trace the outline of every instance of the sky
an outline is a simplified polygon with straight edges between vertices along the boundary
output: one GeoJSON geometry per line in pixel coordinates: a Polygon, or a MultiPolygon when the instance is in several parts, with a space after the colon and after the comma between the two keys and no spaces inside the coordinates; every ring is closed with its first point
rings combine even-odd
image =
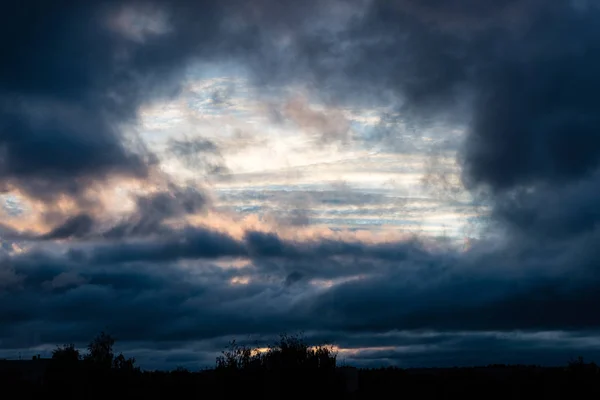
{"type": "Polygon", "coordinates": [[[580,355],[600,362],[599,210],[596,200],[600,191],[600,6],[592,0],[303,0],[172,0],[102,0],[76,1],[8,0],[0,6],[0,202],[0,357],[49,355],[56,345],[72,343],[83,348],[101,330],[117,338],[117,350],[136,358],[142,368],[208,368],[230,340],[263,346],[282,333],[302,333],[310,343],[333,343],[340,361],[357,366],[441,367],[501,363],[560,365],[580,355]]]}

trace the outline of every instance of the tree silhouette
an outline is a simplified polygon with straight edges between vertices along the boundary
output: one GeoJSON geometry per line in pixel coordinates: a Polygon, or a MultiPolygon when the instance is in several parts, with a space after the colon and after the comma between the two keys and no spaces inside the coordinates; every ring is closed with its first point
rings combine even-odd
{"type": "Polygon", "coordinates": [[[240,370],[249,368],[252,365],[260,365],[261,361],[260,352],[247,346],[239,345],[236,340],[232,340],[226,349],[222,351],[220,356],[217,357],[216,362],[216,368],[220,370],[240,370]]]}
{"type": "Polygon", "coordinates": [[[113,368],[117,369],[118,370],[126,372],[130,372],[137,371],[138,369],[135,365],[136,360],[132,357],[133,358],[125,358],[125,356],[121,353],[116,357],[114,358],[113,363],[113,368]]]}
{"type": "Polygon", "coordinates": [[[336,365],[337,355],[332,346],[327,345],[309,346],[301,335],[292,335],[282,334],[279,339],[274,345],[269,347],[268,351],[263,355],[264,363],[267,368],[276,369],[304,368],[313,369],[333,369],[336,365]]]}
{"type": "Polygon", "coordinates": [[[111,335],[102,332],[90,342],[88,346],[88,354],[83,358],[87,361],[97,367],[105,369],[110,369],[113,365],[114,358],[113,347],[115,340],[111,335]]]}
{"type": "Polygon", "coordinates": [[[52,360],[53,360],[62,364],[73,364],[80,360],[81,358],[79,350],[75,348],[75,344],[67,344],[63,346],[58,346],[52,353],[52,360]]]}
{"type": "Polygon", "coordinates": [[[268,347],[266,351],[238,344],[234,339],[216,360],[216,369],[240,370],[261,368],[275,370],[297,368],[322,369],[335,369],[337,356],[332,346],[327,345],[309,346],[301,335],[292,335],[282,334],[276,343],[268,347]]]}
{"type": "Polygon", "coordinates": [[[52,353],[51,363],[49,367],[46,371],[45,377],[49,390],[55,393],[62,398],[75,398],[77,390],[77,385],[72,383],[81,381],[81,370],[80,366],[81,356],[79,351],[74,344],[67,344],[63,346],[58,346],[52,353]]]}

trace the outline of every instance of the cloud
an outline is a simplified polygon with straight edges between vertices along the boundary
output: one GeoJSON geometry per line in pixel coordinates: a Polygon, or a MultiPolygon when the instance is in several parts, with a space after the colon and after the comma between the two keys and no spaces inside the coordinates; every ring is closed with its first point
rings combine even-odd
{"type": "Polygon", "coordinates": [[[102,30],[102,18],[95,2],[78,5],[73,2],[58,4],[32,1],[28,7],[7,4],[3,6],[2,36],[11,38],[2,51],[7,60],[0,74],[1,153],[0,180],[3,190],[19,189],[32,196],[49,200],[61,195],[80,196],[91,182],[116,174],[131,177],[144,178],[153,157],[145,152],[136,152],[127,145],[117,125],[126,123],[133,118],[142,88],[133,80],[128,82],[115,59],[117,48],[121,43],[119,38],[102,30]],[[26,13],[30,7],[37,9],[39,13],[26,13]]]}
{"type": "Polygon", "coordinates": [[[22,280],[22,277],[18,275],[7,260],[3,258],[0,268],[0,283],[0,290],[11,289],[19,286],[22,280]]]}
{"type": "Polygon", "coordinates": [[[597,274],[572,275],[564,262],[584,267],[585,257],[562,259],[550,254],[526,258],[517,251],[496,253],[476,248],[465,255],[424,250],[418,242],[398,242],[386,244],[370,244],[333,241],[295,242],[279,238],[275,235],[251,232],[241,241],[197,229],[172,238],[98,244],[89,249],[90,244],[71,245],[72,250],[64,255],[40,252],[13,255],[11,261],[12,275],[21,277],[19,285],[7,286],[3,295],[12,299],[1,303],[2,339],[5,346],[22,346],[28,332],[39,331],[44,343],[69,340],[84,342],[98,330],[108,328],[124,341],[168,342],[175,340],[204,340],[233,335],[274,335],[281,331],[326,331],[330,341],[346,343],[352,335],[368,335],[363,341],[354,342],[354,346],[374,346],[369,336],[398,330],[444,332],[596,330],[600,323],[594,312],[598,289],[597,274]],[[237,268],[218,267],[217,260],[244,257],[249,263],[237,268]],[[331,288],[319,286],[321,280],[331,280],[331,288]],[[230,283],[243,276],[243,284],[230,283]]]}
{"type": "MultiPolygon", "coordinates": [[[[269,1],[254,5],[246,23],[257,17],[261,22],[261,31],[246,35],[243,43],[234,43],[248,27],[236,12],[225,18],[228,6],[205,5],[201,12],[208,20],[227,20],[228,24],[191,24],[190,17],[201,11],[193,6],[138,13],[144,21],[170,20],[169,29],[150,29],[155,22],[140,23],[152,32],[141,41],[105,31],[102,9],[95,4],[67,8],[64,13],[50,4],[45,15],[60,15],[66,22],[49,34],[24,36],[17,33],[31,24],[41,31],[46,24],[14,11],[4,29],[7,37],[22,37],[30,42],[9,46],[11,64],[4,68],[3,91],[7,102],[14,98],[26,99],[24,105],[5,112],[6,132],[23,132],[5,136],[5,183],[20,186],[30,193],[49,193],[48,181],[61,193],[76,193],[84,178],[101,178],[110,173],[125,173],[143,177],[149,158],[130,152],[115,124],[133,120],[138,106],[158,92],[146,82],[173,82],[169,78],[192,57],[206,55],[217,58],[226,54],[259,73],[260,69],[277,81],[281,71],[287,71],[290,79],[315,79],[317,84],[328,82],[323,93],[347,100],[362,87],[365,95],[385,101],[385,93],[392,91],[408,113],[431,117],[432,113],[449,113],[474,96],[474,116],[464,154],[465,181],[504,187],[528,179],[544,178],[547,170],[556,176],[584,173],[595,166],[593,136],[594,117],[585,111],[594,109],[594,77],[584,71],[594,71],[594,53],[583,51],[597,40],[593,12],[582,14],[563,1],[549,5],[533,2],[473,3],[465,0],[450,6],[435,2],[422,5],[412,1],[388,2],[372,1],[368,6],[353,4],[362,17],[347,20],[333,7],[311,4],[292,21],[288,14],[290,5],[276,7],[269,1]],[[302,27],[309,15],[343,21],[340,29],[318,38],[302,27]],[[455,30],[440,29],[441,22],[460,19],[477,20],[487,21],[470,38],[455,30]],[[529,28],[506,34],[490,21],[517,14],[526,16],[529,28]],[[29,79],[28,69],[42,53],[34,47],[57,50],[36,81],[29,79]],[[45,141],[52,134],[56,149],[34,159],[43,164],[23,163],[31,147],[45,141]],[[273,34],[283,26],[293,33],[284,47],[278,45],[273,34]],[[59,46],[61,35],[68,30],[73,37],[68,46],[59,46]],[[532,144],[539,142],[536,158],[528,158],[532,144]],[[84,57],[94,47],[103,51],[93,57],[84,57]],[[191,41],[201,33],[203,48],[191,41]],[[573,41],[570,28],[574,28],[581,40],[573,41]],[[297,67],[289,69],[288,59],[295,59],[297,67]],[[568,142],[562,140],[567,126],[570,133],[568,142]],[[73,61],[66,53],[83,55],[73,61]],[[67,70],[70,84],[62,85],[67,70]],[[32,51],[16,53],[23,45],[32,51]],[[33,129],[39,123],[48,131],[33,129]],[[85,127],[99,132],[82,132],[85,127]],[[44,175],[34,176],[35,171],[44,171],[44,175]],[[251,57],[254,49],[264,50],[251,57]],[[410,19],[415,13],[423,18],[410,19]],[[90,23],[75,25],[84,19],[90,23]]],[[[302,125],[316,128],[328,137],[343,137],[349,128],[343,118],[327,117],[295,101],[286,107],[290,116],[302,125]]]]}
{"type": "Polygon", "coordinates": [[[124,218],[115,225],[105,230],[102,234],[105,238],[123,238],[166,233],[170,230],[167,224],[169,219],[175,219],[199,213],[206,209],[208,201],[208,196],[199,189],[191,187],[178,187],[170,184],[167,190],[139,196],[135,199],[136,207],[133,213],[124,218]]]}
{"type": "Polygon", "coordinates": [[[213,141],[203,138],[195,138],[182,140],[172,139],[169,143],[169,152],[183,162],[185,166],[193,170],[197,173],[202,172],[207,175],[214,174],[223,174],[228,172],[223,157],[219,148],[213,141]]]}
{"type": "Polygon", "coordinates": [[[64,272],[57,275],[50,281],[45,282],[49,288],[54,289],[58,289],[67,287],[72,286],[79,286],[85,283],[87,281],[74,271],[70,271],[68,272],[64,272]]]}
{"type": "Polygon", "coordinates": [[[591,71],[595,69],[599,59],[593,49],[600,40],[600,35],[595,23],[597,15],[560,10],[549,10],[534,24],[532,36],[508,52],[509,57],[503,56],[503,61],[496,62],[482,84],[481,99],[476,108],[474,123],[466,143],[465,163],[468,182],[489,184],[494,189],[508,189],[512,187],[566,181],[587,175],[595,170],[598,165],[597,138],[596,129],[597,123],[594,111],[598,105],[594,95],[599,82],[591,71]],[[572,34],[578,38],[575,42],[572,34]]]}
{"type": "Polygon", "coordinates": [[[325,143],[338,142],[343,143],[349,141],[350,131],[350,124],[341,111],[337,110],[325,110],[321,111],[311,108],[306,99],[299,98],[295,98],[288,101],[283,107],[283,115],[290,119],[302,129],[305,129],[317,135],[320,141],[325,143]]]}
{"type": "Polygon", "coordinates": [[[148,236],[159,234],[168,234],[172,230],[169,225],[175,220],[202,213],[207,209],[209,201],[208,195],[198,188],[188,186],[182,187],[167,182],[166,188],[153,192],[133,196],[133,209],[124,215],[111,214],[103,208],[95,214],[81,213],[67,218],[59,223],[48,232],[41,234],[12,232],[12,236],[25,240],[46,240],[69,239],[86,240],[102,238],[110,240],[148,236]]]}
{"type": "Polygon", "coordinates": [[[206,4],[201,8],[179,2],[167,8],[148,2],[143,6],[136,2],[108,3],[96,1],[51,3],[32,0],[27,5],[3,4],[1,35],[10,39],[2,51],[7,61],[0,72],[0,155],[0,188],[5,191],[20,191],[29,196],[47,201],[56,201],[60,196],[83,197],[92,184],[114,176],[146,180],[157,162],[156,156],[148,151],[140,141],[126,133],[126,128],[136,122],[139,106],[177,92],[184,69],[191,58],[210,51],[217,52],[218,44],[210,41],[218,36],[218,15],[221,11],[213,4],[206,4]],[[197,15],[202,15],[204,22],[198,23],[197,15]],[[26,11],[31,9],[40,11],[32,14],[26,11]]]}
{"type": "MultiPolygon", "coordinates": [[[[316,36],[298,29],[283,50],[273,52],[281,61],[265,65],[285,71],[293,80],[302,78],[315,82],[316,92],[345,104],[359,105],[366,99],[375,99],[379,103],[396,104],[405,117],[426,125],[444,118],[447,122],[467,126],[467,136],[462,157],[464,182],[471,188],[481,184],[497,189],[508,189],[516,185],[530,185],[540,181],[568,180],[594,171],[598,159],[595,129],[597,122],[595,118],[597,82],[594,73],[598,59],[594,50],[599,40],[596,9],[578,10],[568,1],[551,2],[523,1],[483,2],[461,1],[448,5],[443,2],[420,3],[413,1],[382,2],[374,0],[364,9],[360,17],[349,21],[342,32],[316,36]],[[457,27],[465,21],[478,26],[468,33],[457,27]],[[287,64],[287,59],[294,60],[294,67],[287,64]],[[517,26],[505,22],[519,20],[517,26]]],[[[266,70],[276,79],[278,71],[266,70]]]]}
{"type": "MultiPolygon", "coordinates": [[[[338,356],[349,363],[369,367],[377,367],[383,365],[403,367],[427,367],[431,368],[463,366],[467,367],[495,364],[546,365],[560,366],[577,357],[578,352],[584,351],[594,359],[598,357],[598,350],[594,331],[580,336],[558,331],[535,333],[472,332],[440,333],[422,331],[420,332],[397,332],[386,335],[372,335],[368,341],[369,334],[362,336],[364,342],[371,342],[373,347],[342,350],[338,356]],[[387,343],[386,347],[378,343],[387,343]]],[[[360,335],[353,340],[360,343],[360,335]]]]}
{"type": "Polygon", "coordinates": [[[535,7],[540,5],[539,0],[503,0],[495,2],[485,2],[470,0],[461,0],[451,3],[440,1],[419,2],[418,0],[401,0],[393,2],[394,6],[420,19],[424,22],[449,31],[475,31],[499,26],[503,28],[507,25],[523,23],[524,18],[530,17],[530,13],[535,11],[535,7]]]}
{"type": "Polygon", "coordinates": [[[94,222],[93,218],[85,214],[82,214],[69,218],[66,222],[55,228],[46,234],[42,235],[42,238],[49,239],[65,239],[75,237],[81,237],[87,235],[93,229],[94,222]]]}
{"type": "Polygon", "coordinates": [[[0,302],[1,337],[4,348],[29,347],[30,332],[38,332],[42,343],[72,341],[84,343],[99,330],[108,329],[120,338],[124,346],[135,346],[135,342],[144,342],[147,349],[188,341],[224,340],[228,337],[255,335],[269,337],[283,331],[315,332],[314,339],[326,339],[346,348],[392,346],[398,348],[387,353],[377,350],[364,352],[351,359],[368,366],[370,358],[398,359],[399,365],[419,365],[449,362],[449,354],[466,354],[454,362],[468,364],[491,360],[496,353],[490,351],[476,358],[476,343],[467,339],[456,342],[465,331],[475,336],[492,331],[514,335],[514,339],[499,342],[517,351],[519,361],[540,354],[540,360],[559,361],[558,347],[542,356],[543,350],[528,352],[519,340],[527,332],[554,331],[596,331],[600,324],[595,312],[599,281],[592,263],[598,252],[583,252],[580,241],[567,242],[561,248],[543,249],[525,241],[518,247],[491,246],[483,241],[475,244],[466,254],[435,247],[421,240],[380,242],[354,241],[319,237],[293,240],[271,232],[247,231],[243,237],[237,238],[205,228],[189,227],[154,236],[124,236],[117,240],[87,241],[10,255],[10,276],[17,277],[0,295],[12,300],[0,302]],[[403,343],[403,338],[381,339],[394,331],[420,332],[424,329],[441,337],[436,347],[421,348],[426,337],[403,343]],[[401,358],[407,351],[412,357],[401,358]]]}

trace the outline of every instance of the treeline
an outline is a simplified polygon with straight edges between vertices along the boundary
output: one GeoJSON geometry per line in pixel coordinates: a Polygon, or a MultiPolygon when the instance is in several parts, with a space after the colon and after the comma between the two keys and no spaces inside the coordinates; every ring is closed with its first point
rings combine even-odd
{"type": "Polygon", "coordinates": [[[234,341],[217,357],[214,369],[193,372],[180,368],[173,371],[142,371],[136,364],[136,359],[113,353],[115,339],[106,333],[102,333],[90,342],[85,353],[81,353],[73,343],[58,347],[52,352],[52,357],[41,382],[34,384],[24,376],[11,375],[0,376],[0,387],[16,389],[21,397],[55,396],[59,398],[100,399],[125,396],[129,398],[160,399],[172,399],[181,397],[204,398],[210,395],[227,396],[259,396],[263,398],[280,398],[299,395],[306,396],[317,393],[331,397],[343,392],[344,382],[336,371],[336,355],[331,346],[309,346],[300,336],[282,335],[277,342],[266,348],[259,349],[241,345],[234,341]]]}
{"type": "Polygon", "coordinates": [[[282,335],[276,343],[263,349],[240,345],[234,341],[216,360],[215,369],[193,372],[179,368],[173,371],[142,371],[136,365],[136,360],[113,352],[114,338],[102,332],[92,341],[83,355],[73,344],[57,347],[41,381],[34,384],[23,376],[5,374],[0,376],[0,384],[8,398],[36,398],[47,397],[87,399],[124,398],[132,399],[223,398],[242,398],[257,397],[271,399],[303,398],[330,399],[424,398],[503,399],[565,399],[585,396],[590,397],[600,395],[600,369],[595,363],[587,363],[581,358],[561,368],[541,368],[533,366],[514,366],[496,365],[485,368],[467,368],[416,370],[406,370],[397,368],[361,369],[350,375],[345,374],[346,370],[337,366],[337,355],[331,346],[310,346],[299,336],[282,335]]]}

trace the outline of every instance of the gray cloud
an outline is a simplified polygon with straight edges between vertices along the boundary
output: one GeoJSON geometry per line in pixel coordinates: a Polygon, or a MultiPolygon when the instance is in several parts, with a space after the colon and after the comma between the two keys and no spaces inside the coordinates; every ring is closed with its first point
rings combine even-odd
{"type": "Polygon", "coordinates": [[[350,123],[340,110],[335,110],[331,111],[327,110],[316,110],[310,107],[306,100],[301,98],[295,98],[286,102],[282,110],[282,114],[291,120],[300,128],[317,135],[320,143],[336,143],[334,142],[344,143],[348,141],[350,136],[350,123]]]}
{"type": "Polygon", "coordinates": [[[65,221],[59,224],[47,233],[37,236],[30,233],[11,233],[14,238],[27,240],[38,239],[45,240],[68,239],[91,239],[98,238],[113,239],[131,238],[156,235],[157,234],[168,234],[171,230],[166,223],[168,219],[183,217],[203,211],[208,207],[208,196],[199,189],[191,187],[181,187],[170,183],[166,190],[144,195],[135,196],[135,209],[120,219],[105,215],[94,216],[85,213],[81,213],[72,217],[67,217],[65,221]]]}
{"type": "MultiPolygon", "coordinates": [[[[70,341],[83,342],[100,329],[111,329],[124,343],[142,341],[155,344],[254,335],[269,337],[283,331],[325,332],[313,337],[348,347],[409,346],[398,354],[367,353],[357,357],[357,362],[368,363],[368,357],[391,359],[398,358],[400,365],[423,365],[472,349],[455,363],[491,362],[497,342],[481,342],[483,356],[476,358],[476,344],[468,336],[486,335],[489,331],[514,332],[512,339],[500,341],[518,354],[512,361],[540,355],[540,360],[559,360],[560,348],[548,342],[549,353],[540,348],[538,353],[520,341],[520,332],[559,331],[595,331],[600,323],[594,311],[598,300],[598,278],[584,256],[561,259],[552,254],[522,255],[519,250],[494,252],[483,247],[465,255],[424,251],[417,242],[382,245],[336,242],[290,242],[272,235],[249,233],[242,242],[200,230],[193,235],[191,231],[176,240],[147,240],[136,243],[95,245],[89,258],[84,247],[74,247],[67,256],[36,252],[10,256],[11,275],[19,278],[19,285],[8,285],[0,295],[7,301],[0,302],[1,337],[4,348],[31,347],[30,336],[37,331],[42,343],[70,341]],[[394,330],[419,332],[424,329],[436,333],[437,339],[389,337],[394,330]],[[232,268],[216,265],[232,257],[242,257],[248,260],[247,266],[232,268]],[[342,279],[329,290],[310,282],[342,279]],[[247,278],[246,284],[235,284],[235,278],[247,278]],[[467,331],[467,338],[462,340],[459,333],[467,331]],[[422,345],[438,345],[421,350],[422,345]],[[408,350],[412,356],[401,357],[408,350]]],[[[591,347],[582,342],[573,346],[579,353],[591,347]]]]}
{"type": "Polygon", "coordinates": [[[178,187],[171,184],[167,191],[163,191],[145,196],[138,196],[136,200],[136,208],[133,214],[127,216],[124,220],[104,231],[102,235],[107,238],[116,238],[131,237],[164,233],[168,233],[169,229],[165,224],[166,220],[170,218],[176,218],[200,212],[206,208],[208,201],[207,195],[198,189],[190,187],[178,187]]]}
{"type": "Polygon", "coordinates": [[[193,170],[197,173],[206,175],[219,174],[223,174],[228,172],[219,148],[213,141],[203,138],[193,138],[195,139],[170,140],[169,145],[169,152],[183,162],[185,166],[193,170]]]}

